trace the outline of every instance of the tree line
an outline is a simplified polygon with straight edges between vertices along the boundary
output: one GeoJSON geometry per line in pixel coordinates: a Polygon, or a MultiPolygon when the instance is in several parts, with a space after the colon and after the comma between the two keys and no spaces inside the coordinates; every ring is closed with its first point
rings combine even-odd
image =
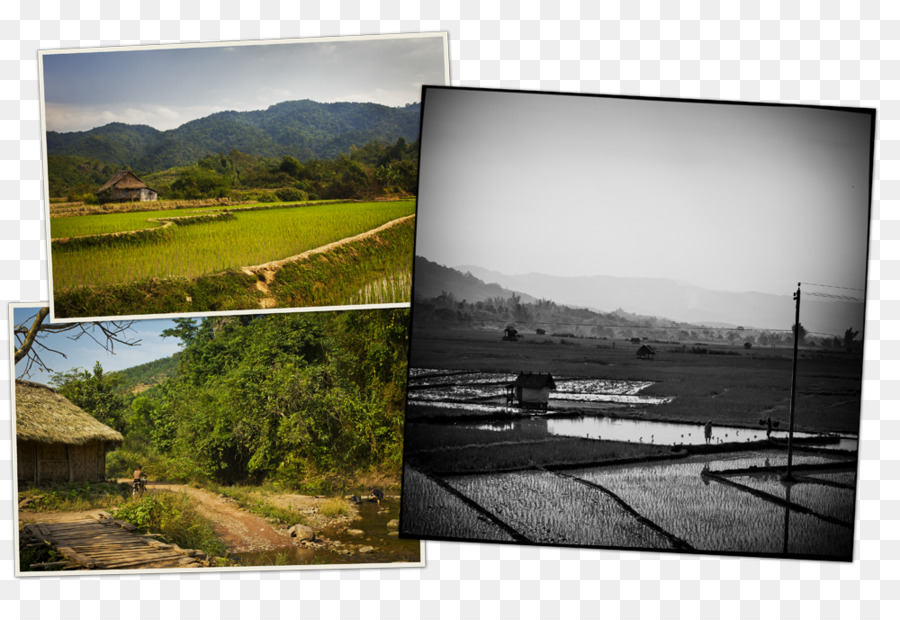
{"type": "MultiPolygon", "coordinates": [[[[334,199],[371,199],[387,195],[415,195],[418,170],[418,142],[409,143],[401,136],[393,144],[371,141],[329,159],[310,158],[303,162],[289,155],[269,157],[248,154],[235,149],[225,152],[207,154],[194,164],[155,172],[134,170],[149,186],[157,191],[160,199],[185,199],[230,198],[236,202],[251,201],[271,202],[334,199]]],[[[74,202],[96,202],[95,192],[120,168],[99,161],[64,155],[50,155],[48,159],[50,194],[74,202]]]]}
{"type": "Polygon", "coordinates": [[[123,390],[119,373],[105,373],[98,361],[92,371],[79,369],[54,375],[52,381],[62,394],[103,422],[125,434],[124,446],[107,456],[111,475],[141,463],[155,475],[173,480],[211,480],[221,483],[273,481],[298,488],[311,484],[336,488],[359,473],[375,469],[398,476],[400,470],[407,366],[408,310],[374,310],[349,312],[217,317],[199,320],[179,319],[163,335],[181,340],[176,371],[144,391],[123,390]]]}
{"type": "MultiPolygon", "coordinates": [[[[457,299],[452,292],[444,291],[439,295],[428,299],[416,297],[415,324],[440,323],[494,325],[500,331],[507,325],[515,327],[521,334],[523,328],[531,329],[538,335],[559,335],[609,339],[629,339],[634,337],[663,342],[714,342],[739,346],[785,347],[793,345],[795,328],[780,330],[705,327],[648,316],[633,315],[623,311],[605,313],[583,308],[574,308],[543,299],[531,303],[522,301],[521,296],[495,297],[473,302],[457,299]]],[[[862,344],[856,339],[860,332],[850,327],[842,337],[810,334],[801,323],[799,327],[800,346],[856,352],[862,344]]]]}

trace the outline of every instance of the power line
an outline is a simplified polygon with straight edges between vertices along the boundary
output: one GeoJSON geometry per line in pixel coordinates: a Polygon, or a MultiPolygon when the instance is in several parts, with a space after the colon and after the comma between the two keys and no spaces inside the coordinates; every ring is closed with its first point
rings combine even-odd
{"type": "Polygon", "coordinates": [[[853,297],[844,295],[838,295],[822,293],[817,293],[805,292],[804,296],[820,297],[841,300],[855,302],[864,302],[865,300],[857,297],[853,297]]]}
{"type": "MultiPolygon", "coordinates": [[[[802,282],[803,285],[812,286],[845,290],[849,290],[861,292],[865,292],[864,289],[845,287],[838,286],[834,285],[821,284],[802,282]]],[[[805,293],[808,295],[809,293],[805,293]]]]}

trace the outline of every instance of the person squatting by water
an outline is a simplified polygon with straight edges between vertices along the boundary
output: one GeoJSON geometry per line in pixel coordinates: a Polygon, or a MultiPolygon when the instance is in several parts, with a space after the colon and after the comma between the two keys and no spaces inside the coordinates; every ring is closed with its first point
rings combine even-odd
{"type": "Polygon", "coordinates": [[[709,445],[712,437],[712,423],[710,419],[705,425],[704,428],[705,443],[709,445]]]}
{"type": "Polygon", "coordinates": [[[382,490],[377,488],[373,488],[375,489],[371,489],[370,496],[370,501],[374,501],[380,506],[381,502],[384,498],[384,494],[382,490]]]}

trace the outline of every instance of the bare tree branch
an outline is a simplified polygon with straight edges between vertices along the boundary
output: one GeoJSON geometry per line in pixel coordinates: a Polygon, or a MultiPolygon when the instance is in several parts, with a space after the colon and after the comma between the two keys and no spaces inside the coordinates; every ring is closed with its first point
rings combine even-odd
{"type": "Polygon", "coordinates": [[[35,365],[43,370],[52,371],[41,358],[40,349],[66,358],[65,353],[51,348],[39,341],[41,337],[48,334],[72,332],[72,335],[67,336],[70,340],[77,341],[85,335],[109,353],[115,354],[115,345],[132,346],[139,345],[140,340],[126,337],[126,333],[132,329],[133,321],[117,321],[56,324],[44,322],[49,314],[49,307],[43,307],[34,315],[29,317],[13,329],[17,343],[14,359],[16,364],[26,358],[25,371],[19,376],[28,377],[35,365]]]}

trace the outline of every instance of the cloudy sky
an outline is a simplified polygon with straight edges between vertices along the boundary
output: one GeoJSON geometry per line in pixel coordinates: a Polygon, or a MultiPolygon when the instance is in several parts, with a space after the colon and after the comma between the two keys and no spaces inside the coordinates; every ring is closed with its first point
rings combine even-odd
{"type": "Polygon", "coordinates": [[[374,102],[396,107],[420,100],[421,84],[445,84],[444,38],[439,34],[410,37],[348,37],[338,40],[216,46],[138,49],[42,54],[44,111],[48,131],[82,131],[114,122],[149,125],[162,131],[223,110],[258,110],[283,101],[294,100],[374,102]]]}
{"type": "MultiPolygon", "coordinates": [[[[160,335],[163,330],[175,326],[171,319],[147,319],[134,321],[131,329],[123,337],[132,340],[140,340],[140,344],[133,346],[115,345],[114,354],[108,353],[102,346],[86,335],[75,341],[70,338],[80,330],[60,333],[47,333],[39,341],[48,348],[64,353],[66,357],[37,348],[44,363],[55,372],[65,372],[79,367],[91,372],[96,362],[100,362],[105,372],[120,370],[173,355],[181,348],[181,340],[175,337],[163,338],[160,335]]],[[[29,327],[40,307],[20,307],[14,309],[14,325],[17,326],[25,321],[29,327]]],[[[49,384],[51,373],[43,372],[35,365],[28,380],[49,384]]],[[[16,365],[16,376],[20,378],[26,364],[24,359],[16,365]]],[[[106,341],[100,332],[95,330],[95,334],[101,342],[106,341]]]]}
{"type": "Polygon", "coordinates": [[[864,289],[867,242],[871,116],[867,113],[794,106],[747,105],[442,88],[427,88],[424,104],[416,253],[446,266],[475,265],[509,274],[598,275],[672,278],[713,289],[789,294],[800,281],[864,289]]]}

